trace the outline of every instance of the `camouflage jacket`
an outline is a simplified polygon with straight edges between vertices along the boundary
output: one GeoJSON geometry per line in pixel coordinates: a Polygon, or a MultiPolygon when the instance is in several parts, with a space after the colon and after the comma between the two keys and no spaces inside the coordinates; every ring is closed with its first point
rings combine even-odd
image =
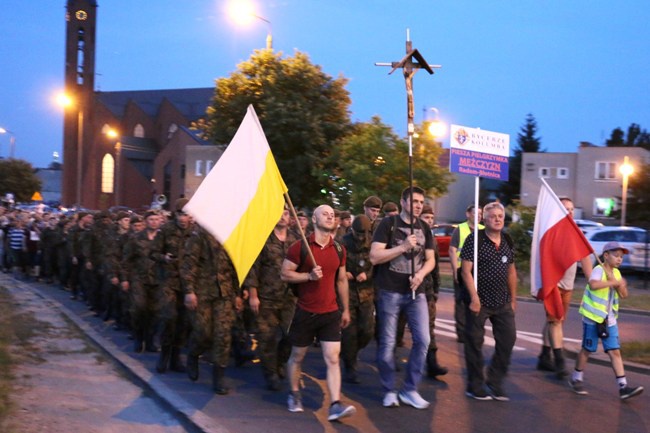
{"type": "Polygon", "coordinates": [[[294,233],[287,229],[287,235],[284,242],[279,240],[277,236],[273,233],[269,236],[262,250],[257,258],[243,283],[243,288],[248,289],[252,287],[257,289],[258,297],[262,300],[283,302],[289,299],[293,298],[293,294],[288,288],[287,283],[283,282],[280,277],[281,266],[288,249],[297,239],[294,233]]]}
{"type": "Polygon", "coordinates": [[[132,235],[134,234],[129,231],[122,233],[116,227],[108,233],[105,246],[106,250],[104,262],[104,267],[106,276],[109,280],[115,277],[120,278],[121,273],[120,273],[122,258],[126,244],[132,235]]]}
{"type": "Polygon", "coordinates": [[[160,277],[161,279],[160,283],[173,290],[177,291],[181,291],[180,276],[180,263],[184,256],[185,245],[188,238],[191,236],[193,229],[192,225],[185,229],[181,228],[175,221],[170,221],[161,228],[154,240],[155,246],[152,251],[152,257],[161,267],[160,277]],[[166,259],[167,253],[174,257],[169,263],[166,259]]]}
{"type": "Polygon", "coordinates": [[[184,255],[180,265],[180,275],[184,294],[195,293],[200,299],[233,298],[240,295],[240,290],[232,263],[225,250],[219,242],[203,228],[195,225],[185,244],[184,255]]]}
{"type": "Polygon", "coordinates": [[[83,232],[80,238],[81,248],[82,254],[86,260],[93,264],[94,270],[103,270],[103,265],[106,254],[106,247],[112,226],[110,225],[104,225],[100,222],[95,222],[91,228],[83,232]]]}
{"type": "Polygon", "coordinates": [[[373,273],[373,267],[370,262],[369,255],[370,250],[369,246],[362,243],[356,240],[353,233],[348,233],[343,238],[343,244],[347,250],[346,267],[346,271],[352,274],[355,279],[349,280],[349,290],[351,299],[355,301],[354,297],[358,297],[358,302],[372,301],[374,298],[373,273]],[[361,282],[356,282],[356,276],[365,272],[368,280],[361,282]]]}
{"type": "Polygon", "coordinates": [[[120,281],[129,281],[130,283],[137,282],[141,284],[157,285],[158,280],[157,272],[158,268],[155,261],[152,257],[154,244],[154,240],[150,240],[148,236],[148,230],[145,229],[129,238],[124,248],[120,269],[120,281]]]}
{"type": "Polygon", "coordinates": [[[77,224],[76,224],[70,228],[68,232],[68,253],[70,257],[75,257],[79,260],[83,259],[82,244],[82,238],[84,234],[88,229],[83,229],[77,224]]]}

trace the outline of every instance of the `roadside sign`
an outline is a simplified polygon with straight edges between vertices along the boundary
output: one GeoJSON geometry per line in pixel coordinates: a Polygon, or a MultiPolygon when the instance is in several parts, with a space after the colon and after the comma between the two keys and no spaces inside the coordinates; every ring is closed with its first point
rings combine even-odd
{"type": "Polygon", "coordinates": [[[504,181],[508,181],[509,135],[457,125],[451,125],[450,152],[450,172],[504,181]]]}

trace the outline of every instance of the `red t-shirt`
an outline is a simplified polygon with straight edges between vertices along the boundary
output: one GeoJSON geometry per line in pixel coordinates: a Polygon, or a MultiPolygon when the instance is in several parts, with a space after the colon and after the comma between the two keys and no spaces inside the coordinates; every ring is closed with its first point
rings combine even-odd
{"type": "MultiPolygon", "coordinates": [[[[338,309],[336,298],[336,281],[338,268],[345,265],[346,256],[344,247],[339,244],[343,252],[341,260],[339,254],[332,238],[326,246],[322,247],[315,242],[315,235],[311,234],[308,239],[310,247],[317,264],[321,266],[324,275],[320,280],[307,282],[298,284],[298,306],[302,309],[311,313],[322,314],[332,312],[338,309]]],[[[297,272],[310,272],[314,266],[308,253],[305,259],[301,264],[301,247],[302,239],[289,246],[286,259],[298,265],[297,272]]]]}

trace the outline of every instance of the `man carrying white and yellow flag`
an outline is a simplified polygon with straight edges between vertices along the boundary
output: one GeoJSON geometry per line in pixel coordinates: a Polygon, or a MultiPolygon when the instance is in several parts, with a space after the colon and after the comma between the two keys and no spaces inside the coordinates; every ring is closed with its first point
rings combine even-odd
{"type": "Polygon", "coordinates": [[[197,222],[221,242],[228,253],[236,271],[240,285],[242,283],[284,210],[284,194],[289,191],[282,178],[253,106],[249,105],[246,115],[230,144],[216,164],[208,174],[184,209],[195,218],[197,222]]]}

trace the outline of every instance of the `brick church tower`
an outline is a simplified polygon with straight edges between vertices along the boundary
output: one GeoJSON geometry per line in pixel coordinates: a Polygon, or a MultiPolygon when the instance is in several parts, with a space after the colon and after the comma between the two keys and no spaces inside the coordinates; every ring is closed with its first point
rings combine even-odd
{"type": "Polygon", "coordinates": [[[88,152],[83,152],[89,147],[92,134],[88,126],[91,120],[95,77],[95,58],[97,14],[97,2],[93,0],[68,0],[66,8],[65,76],[65,92],[72,102],[66,109],[64,116],[63,156],[62,204],[67,205],[75,204],[79,206],[84,206],[90,197],[83,197],[86,171],[89,166],[88,152]]]}

